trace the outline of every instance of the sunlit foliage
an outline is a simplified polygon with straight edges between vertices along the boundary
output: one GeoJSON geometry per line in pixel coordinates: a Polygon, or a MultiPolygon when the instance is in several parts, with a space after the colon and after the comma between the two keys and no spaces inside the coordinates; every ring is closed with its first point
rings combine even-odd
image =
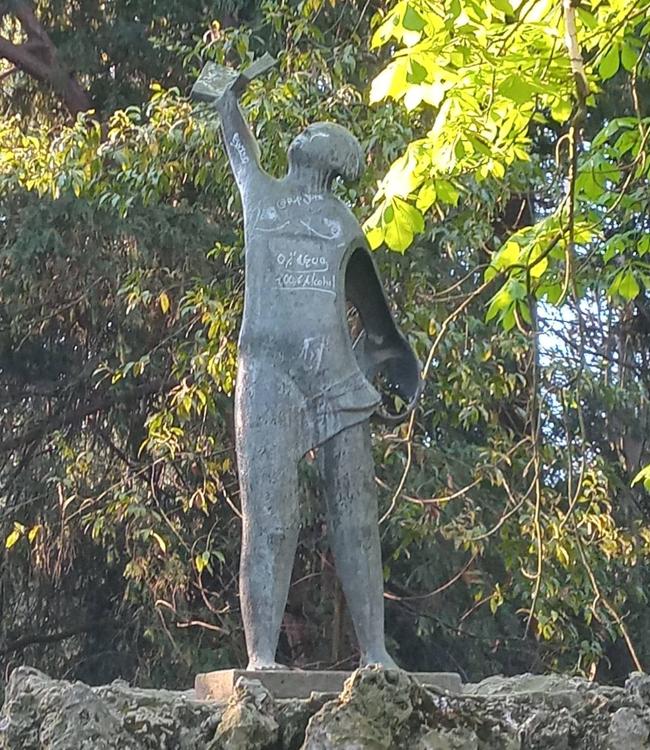
{"type": "MultiPolygon", "coordinates": [[[[633,664],[641,665],[621,613],[646,604],[642,584],[619,587],[615,582],[643,564],[648,554],[647,500],[625,485],[648,486],[648,421],[649,184],[647,92],[650,32],[649,3],[493,2],[396,2],[379,18],[371,41],[374,47],[390,45],[393,59],[372,82],[371,101],[399,100],[416,124],[415,136],[381,181],[367,226],[370,241],[403,254],[410,246],[443,237],[460,222],[460,237],[442,247],[457,258],[458,290],[456,315],[460,318],[473,296],[484,301],[486,322],[517,331],[528,343],[529,360],[517,368],[526,380],[526,404],[519,417],[526,448],[520,452],[512,440],[502,451],[508,466],[522,462],[514,475],[500,468],[495,482],[507,491],[509,502],[493,521],[484,497],[469,521],[458,511],[454,536],[483,555],[498,545],[509,589],[497,583],[489,600],[493,610],[519,595],[530,602],[521,610],[527,627],[563,649],[572,641],[579,646],[581,668],[600,663],[602,639],[592,629],[594,617],[612,638],[623,637],[633,664]],[[492,233],[472,240],[467,231],[466,208],[490,212],[490,197],[504,200],[511,226],[497,220],[492,233]],[[478,535],[460,530],[479,524],[478,535]],[[592,628],[589,636],[578,621],[592,628]]],[[[466,492],[479,493],[487,482],[476,467],[467,476],[466,492]]],[[[484,397],[476,400],[474,424],[491,424],[484,397]]],[[[413,421],[408,440],[422,440],[413,421]]],[[[440,361],[436,345],[431,348],[433,370],[440,361]]]]}
{"type": "MultiPolygon", "coordinates": [[[[354,130],[369,153],[362,183],[341,193],[368,224],[368,239],[400,253],[377,251],[391,300],[425,367],[426,389],[413,420],[393,431],[375,426],[389,639],[397,659],[411,669],[456,669],[473,678],[489,673],[554,668],[614,678],[649,656],[647,601],[650,508],[648,504],[650,327],[647,284],[648,53],[643,3],[584,5],[574,11],[585,88],[578,80],[565,34],[565,10],[557,4],[321,1],[197,4],[152,3],[39,3],[35,13],[88,97],[93,110],[73,118],[60,93],[30,75],[6,70],[0,138],[0,527],[2,538],[2,651],[10,667],[21,660],[96,682],[122,675],[142,683],[187,684],[195,671],[242,663],[244,656],[236,587],[240,529],[231,404],[243,286],[241,209],[222,153],[215,119],[185,96],[205,58],[241,67],[267,49],[279,58],[278,68],[246,94],[245,103],[271,173],[283,174],[288,142],[308,122],[331,118],[354,130]]],[[[303,465],[303,529],[279,656],[302,665],[353,665],[356,646],[335,579],[311,465],[303,465]]],[[[10,14],[1,19],[0,36],[24,42],[20,24],[10,14]]]]}

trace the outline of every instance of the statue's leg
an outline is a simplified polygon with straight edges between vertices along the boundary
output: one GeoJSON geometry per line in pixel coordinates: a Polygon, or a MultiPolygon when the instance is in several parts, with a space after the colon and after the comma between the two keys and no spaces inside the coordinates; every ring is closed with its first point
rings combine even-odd
{"type": "Polygon", "coordinates": [[[385,649],[383,579],[376,492],[368,421],[346,429],[329,440],[317,452],[327,511],[328,533],[336,565],[360,647],[362,664],[380,664],[388,668],[396,668],[396,664],[385,649]]]}
{"type": "Polygon", "coordinates": [[[297,460],[294,452],[286,443],[288,430],[284,427],[274,432],[246,428],[269,418],[269,403],[263,415],[247,411],[246,424],[238,425],[237,448],[243,526],[240,571],[240,599],[249,661],[248,669],[271,669],[281,667],[275,661],[280,629],[288,594],[299,529],[298,486],[297,460]]]}

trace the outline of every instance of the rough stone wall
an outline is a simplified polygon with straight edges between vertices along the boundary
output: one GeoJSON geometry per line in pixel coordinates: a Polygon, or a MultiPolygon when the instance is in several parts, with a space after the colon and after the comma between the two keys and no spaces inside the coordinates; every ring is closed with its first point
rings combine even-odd
{"type": "Polygon", "coordinates": [[[227,706],[195,700],[193,693],[134,689],[121,682],[93,689],[81,683],[53,680],[31,668],[19,668],[11,675],[0,719],[0,750],[329,750],[336,747],[351,750],[639,750],[650,747],[650,676],[633,674],[624,688],[602,687],[577,679],[525,675],[515,678],[491,678],[477,685],[466,686],[465,694],[456,696],[421,688],[408,674],[371,668],[355,671],[338,697],[314,693],[309,700],[275,701],[259,682],[241,680],[227,706]]]}

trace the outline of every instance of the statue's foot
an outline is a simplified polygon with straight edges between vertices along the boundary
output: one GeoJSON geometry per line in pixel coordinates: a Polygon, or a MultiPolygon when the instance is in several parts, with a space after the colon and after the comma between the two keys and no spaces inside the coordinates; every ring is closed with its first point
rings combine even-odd
{"type": "Polygon", "coordinates": [[[250,660],[247,667],[247,671],[255,671],[278,670],[288,670],[287,666],[274,661],[269,661],[262,659],[255,658],[250,660]]]}
{"type": "Polygon", "coordinates": [[[398,670],[400,668],[385,650],[371,653],[369,653],[363,656],[361,660],[360,666],[364,667],[375,666],[379,666],[384,669],[393,670],[398,670]]]}

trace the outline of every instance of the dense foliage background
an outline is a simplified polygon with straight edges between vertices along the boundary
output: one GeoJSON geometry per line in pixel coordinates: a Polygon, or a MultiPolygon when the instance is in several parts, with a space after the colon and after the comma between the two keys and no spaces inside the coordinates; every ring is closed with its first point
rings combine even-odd
{"type": "MultiPolygon", "coordinates": [[[[363,182],[343,193],[368,228],[396,313],[423,361],[427,388],[414,418],[393,432],[375,427],[377,479],[381,502],[388,638],[398,662],[413,670],[458,670],[470,680],[495,672],[562,670],[613,680],[650,663],[650,494],[650,259],[648,160],[650,81],[648,0],[585,0],[578,5],[541,0],[263,1],[11,0],[0,4],[0,535],[0,652],[5,674],[21,662],[93,683],[124,677],[143,685],[187,686],[195,672],[245,663],[237,594],[239,514],[232,417],[236,340],[243,290],[241,212],[213,118],[188,104],[187,92],[206,58],[239,67],[269,49],[280,66],[244,98],[270,172],[282,174],[289,140],[309,122],[330,118],[352,129],[368,150],[363,182]]],[[[311,465],[303,466],[304,525],[280,644],[281,658],[303,666],[352,666],[357,650],[334,571],[311,465]]]]}

